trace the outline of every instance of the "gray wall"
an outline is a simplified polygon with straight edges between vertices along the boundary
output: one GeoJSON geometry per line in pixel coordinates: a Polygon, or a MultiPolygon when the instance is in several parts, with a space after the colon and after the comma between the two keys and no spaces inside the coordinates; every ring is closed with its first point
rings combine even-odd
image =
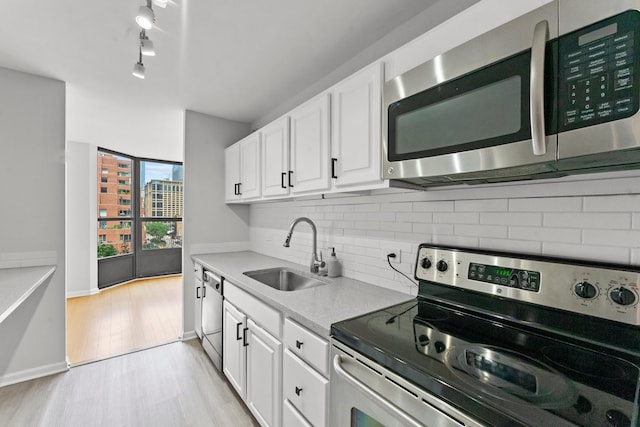
{"type": "Polygon", "coordinates": [[[194,329],[194,307],[195,295],[193,267],[191,255],[195,253],[207,253],[249,248],[249,207],[244,205],[225,205],[224,178],[224,149],[249,133],[249,124],[231,121],[191,111],[185,111],[184,162],[184,211],[183,215],[184,227],[183,261],[184,297],[183,327],[185,339],[192,338],[194,329]]]}
{"type": "MultiPolygon", "coordinates": [[[[0,260],[21,260],[22,265],[55,264],[57,268],[49,283],[40,287],[0,325],[0,384],[17,381],[66,368],[65,317],[65,83],[37,76],[0,68],[0,143],[2,208],[0,212],[0,260]]],[[[5,261],[0,267],[10,267],[5,261]]]]}

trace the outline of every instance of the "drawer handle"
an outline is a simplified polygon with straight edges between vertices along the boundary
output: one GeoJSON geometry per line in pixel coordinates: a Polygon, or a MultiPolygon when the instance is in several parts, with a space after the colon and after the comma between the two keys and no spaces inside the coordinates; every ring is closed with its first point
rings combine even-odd
{"type": "Polygon", "coordinates": [[[295,344],[297,349],[301,349],[301,348],[303,344],[304,343],[298,340],[296,340],[296,344],[295,344]]]}
{"type": "Polygon", "coordinates": [[[242,324],[242,322],[236,324],[236,340],[240,340],[242,339],[242,335],[241,337],[239,329],[242,324]]]}
{"type": "Polygon", "coordinates": [[[247,340],[247,332],[249,328],[247,327],[246,326],[243,330],[243,346],[245,347],[249,345],[248,341],[247,340]]]}
{"type": "Polygon", "coordinates": [[[199,285],[196,289],[196,298],[199,299],[201,298],[200,293],[200,288],[199,285]]]}
{"type": "Polygon", "coordinates": [[[303,389],[296,386],[295,389],[295,393],[297,396],[301,396],[300,395],[303,389]]]}

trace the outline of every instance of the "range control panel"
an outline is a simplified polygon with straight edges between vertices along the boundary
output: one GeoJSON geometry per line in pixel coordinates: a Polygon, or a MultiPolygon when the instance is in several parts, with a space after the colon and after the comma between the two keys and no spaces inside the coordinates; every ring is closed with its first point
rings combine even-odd
{"type": "Polygon", "coordinates": [[[560,37],[559,42],[559,96],[560,130],[564,131],[629,117],[635,114],[639,107],[638,89],[639,85],[638,64],[640,57],[640,11],[631,10],[560,37]]]}
{"type": "Polygon", "coordinates": [[[425,244],[421,244],[418,249],[415,273],[415,278],[419,280],[481,292],[503,298],[507,298],[640,326],[640,268],[621,269],[616,266],[602,266],[587,263],[573,264],[559,258],[547,258],[487,251],[444,247],[425,244]]]}

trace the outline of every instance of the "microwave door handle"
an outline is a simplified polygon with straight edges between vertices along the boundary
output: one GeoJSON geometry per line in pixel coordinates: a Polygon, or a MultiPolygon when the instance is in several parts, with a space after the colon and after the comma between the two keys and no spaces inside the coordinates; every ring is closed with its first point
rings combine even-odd
{"type": "Polygon", "coordinates": [[[340,355],[334,355],[333,366],[336,373],[342,377],[353,386],[357,388],[367,396],[383,407],[388,411],[402,419],[403,423],[404,424],[415,427],[423,427],[423,425],[411,416],[403,411],[393,403],[388,400],[370,388],[361,381],[346,371],[342,366],[342,359],[340,355]]]}
{"type": "Polygon", "coordinates": [[[530,82],[530,115],[533,155],[544,155],[546,151],[544,108],[544,90],[545,50],[549,32],[548,29],[548,22],[545,20],[537,24],[534,30],[531,55],[530,82]]]}

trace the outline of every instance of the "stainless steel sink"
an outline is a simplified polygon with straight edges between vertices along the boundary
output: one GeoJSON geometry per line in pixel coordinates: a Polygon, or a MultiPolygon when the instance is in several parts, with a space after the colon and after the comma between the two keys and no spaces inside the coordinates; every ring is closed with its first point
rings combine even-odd
{"type": "Polygon", "coordinates": [[[312,275],[282,267],[273,268],[244,272],[243,274],[251,278],[269,286],[277,290],[284,291],[296,291],[324,285],[329,283],[312,276],[312,275]]]}

